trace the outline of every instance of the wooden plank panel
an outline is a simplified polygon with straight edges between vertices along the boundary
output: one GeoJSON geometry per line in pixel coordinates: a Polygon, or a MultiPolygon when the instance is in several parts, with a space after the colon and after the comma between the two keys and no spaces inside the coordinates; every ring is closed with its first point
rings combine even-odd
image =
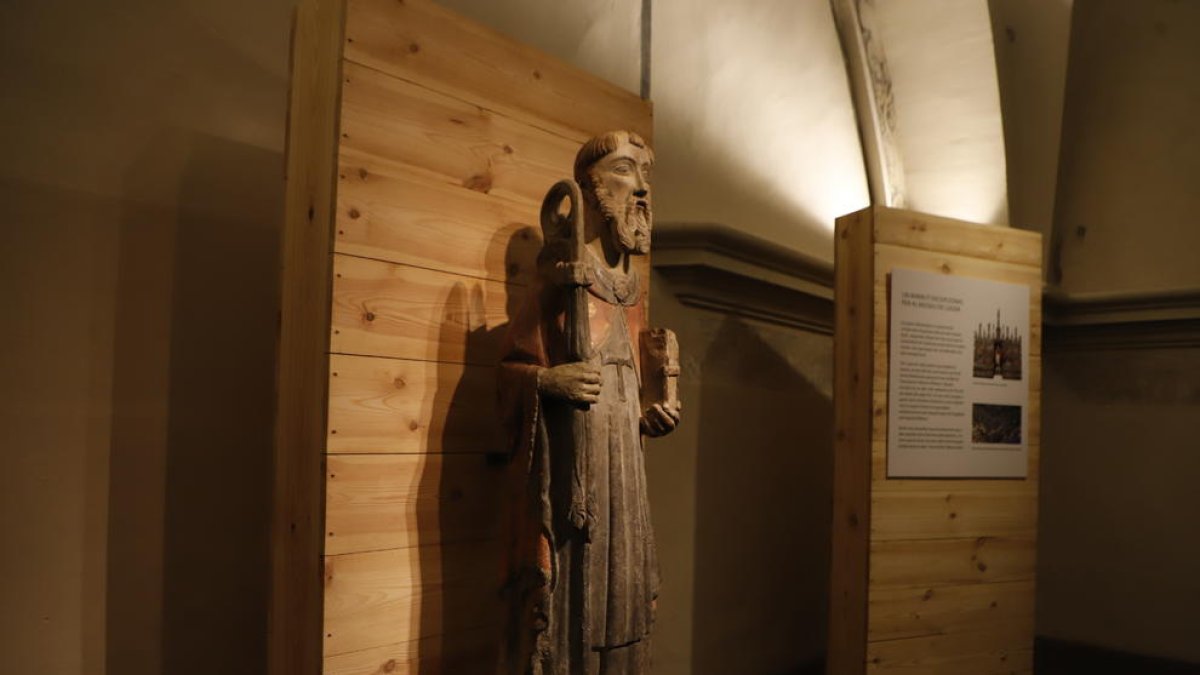
{"type": "Polygon", "coordinates": [[[369,155],[423,170],[429,177],[450,187],[486,193],[539,205],[547,189],[559,180],[572,176],[575,153],[586,138],[568,139],[412,83],[348,62],[343,77],[342,147],[361,155],[369,155]]]}
{"type": "Polygon", "coordinates": [[[1032,630],[1034,606],[1034,583],[1030,581],[933,587],[922,586],[882,589],[875,589],[871,594],[869,604],[869,643],[904,638],[939,635],[991,629],[996,626],[1025,626],[1032,630]]]}
{"type": "Polygon", "coordinates": [[[334,212],[335,166],[343,6],[339,0],[305,0],[297,7],[293,30],[285,170],[285,219],[282,237],[282,266],[273,462],[270,591],[268,611],[267,671],[272,675],[314,675],[319,672],[321,655],[315,638],[321,626],[321,555],[323,540],[323,454],[326,395],[329,306],[331,280],[330,257],[334,212]]]}
{"type": "Polygon", "coordinates": [[[608,130],[629,128],[651,141],[652,128],[651,105],[630,92],[551,58],[534,49],[511,40],[490,29],[465,20],[427,0],[407,0],[401,4],[390,0],[349,0],[345,58],[423,85],[444,90],[472,103],[515,116],[580,141],[608,130]]]}
{"type": "Polygon", "coordinates": [[[504,327],[523,300],[524,291],[521,287],[434,271],[336,254],[334,258],[334,277],[331,350],[337,353],[381,356],[453,363],[492,365],[498,362],[504,327]]]}
{"type": "Polygon", "coordinates": [[[1033,579],[1036,551],[1036,540],[1029,538],[1003,538],[982,537],[973,539],[948,539],[881,541],[871,541],[870,578],[873,587],[925,585],[934,586],[1021,580],[1033,579]]]}
{"type": "Polygon", "coordinates": [[[496,376],[495,367],[334,354],[330,361],[329,412],[327,453],[483,453],[499,451],[500,438],[495,414],[496,376]]]}
{"type": "Polygon", "coordinates": [[[1035,233],[1006,227],[981,225],[937,216],[890,208],[877,208],[876,240],[880,243],[933,252],[959,255],[986,260],[1002,261],[1035,267],[1040,272],[1042,261],[1041,235],[1035,233]]]}
{"type": "Polygon", "coordinates": [[[537,205],[447,184],[409,167],[343,148],[340,159],[336,247],[338,252],[522,285],[533,281],[541,239],[537,205]]]}
{"type": "Polygon", "coordinates": [[[873,490],[871,534],[873,541],[916,539],[987,537],[1015,537],[1032,539],[1036,537],[1037,513],[1037,493],[1023,481],[1010,481],[1010,491],[977,492],[970,481],[952,481],[959,485],[942,487],[933,482],[930,490],[897,491],[873,490]]]}
{"type": "Polygon", "coordinates": [[[1041,297],[1041,274],[1038,268],[1029,266],[952,254],[926,251],[885,244],[875,244],[876,261],[874,281],[878,289],[885,289],[890,272],[895,268],[913,269],[926,272],[985,279],[995,281],[1031,286],[1031,297],[1041,297]]]}
{"type": "Polygon", "coordinates": [[[870,466],[870,419],[872,412],[871,377],[873,359],[871,312],[872,283],[870,267],[859,262],[870,257],[872,249],[871,213],[867,211],[839,218],[836,225],[835,273],[836,281],[834,370],[835,386],[835,483],[833,489],[832,560],[828,673],[832,675],[848,675],[861,672],[865,655],[866,633],[870,466]]]}
{"type": "Polygon", "coordinates": [[[396,548],[490,540],[498,537],[503,482],[500,469],[483,455],[459,455],[445,456],[425,455],[363,455],[331,456],[327,462],[326,517],[326,554],[331,555],[396,548]]]}
{"type": "Polygon", "coordinates": [[[499,547],[496,542],[428,546],[325,557],[324,655],[328,656],[373,648],[427,635],[450,634],[498,625],[500,610],[500,578],[499,547]]]}
{"type": "Polygon", "coordinates": [[[1033,634],[1031,626],[997,626],[985,631],[913,638],[873,643],[868,648],[868,673],[906,673],[928,675],[1009,675],[1032,670],[1033,656],[1032,646],[1033,634]]]}
{"type": "Polygon", "coordinates": [[[471,673],[492,673],[495,655],[500,639],[495,627],[477,628],[449,634],[431,634],[418,639],[332,656],[326,658],[324,675],[457,675],[471,673]]]}
{"type": "MultiPolygon", "coordinates": [[[[546,189],[569,175],[580,142],[609,129],[635,129],[650,141],[650,105],[422,0],[349,0],[341,116],[332,301],[327,337],[330,351],[328,430],[323,439],[328,447],[324,666],[332,673],[422,672],[486,672],[494,662],[500,569],[496,537],[500,481],[480,450],[491,449],[493,434],[485,411],[493,409],[494,369],[505,325],[523,301],[539,244],[537,212],[546,189]]],[[[636,262],[648,279],[647,260],[636,262]]]]}

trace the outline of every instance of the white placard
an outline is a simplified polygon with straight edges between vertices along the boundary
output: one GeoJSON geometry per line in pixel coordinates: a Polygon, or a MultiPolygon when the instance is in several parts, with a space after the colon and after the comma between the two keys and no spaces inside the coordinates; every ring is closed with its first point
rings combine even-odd
{"type": "Polygon", "coordinates": [[[1029,310],[1030,290],[1028,286],[902,269],[891,271],[889,354],[888,477],[1026,477],[1029,386],[1029,310]]]}

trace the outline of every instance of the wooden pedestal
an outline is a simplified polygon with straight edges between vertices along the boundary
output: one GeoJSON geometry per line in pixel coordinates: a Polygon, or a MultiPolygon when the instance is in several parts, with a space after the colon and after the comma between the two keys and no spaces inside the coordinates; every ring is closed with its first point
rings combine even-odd
{"type": "Polygon", "coordinates": [[[828,674],[833,675],[898,672],[961,675],[1032,672],[1040,421],[1042,298],[1041,236],[1005,227],[984,226],[887,208],[874,207],[839,218],[836,229],[835,468],[828,674]],[[888,275],[896,267],[1027,285],[1030,293],[1028,477],[1024,479],[888,479],[886,469],[888,404],[889,322],[888,275]]]}

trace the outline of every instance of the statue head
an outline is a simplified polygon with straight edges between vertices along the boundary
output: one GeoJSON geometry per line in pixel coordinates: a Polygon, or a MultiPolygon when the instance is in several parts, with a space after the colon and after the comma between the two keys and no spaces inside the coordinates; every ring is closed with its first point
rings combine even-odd
{"type": "Polygon", "coordinates": [[[589,210],[593,210],[601,216],[615,247],[625,253],[644,254],[649,252],[652,215],[650,196],[650,171],[653,164],[653,152],[639,135],[626,131],[613,131],[598,136],[586,142],[575,157],[574,176],[582,191],[589,210]]]}

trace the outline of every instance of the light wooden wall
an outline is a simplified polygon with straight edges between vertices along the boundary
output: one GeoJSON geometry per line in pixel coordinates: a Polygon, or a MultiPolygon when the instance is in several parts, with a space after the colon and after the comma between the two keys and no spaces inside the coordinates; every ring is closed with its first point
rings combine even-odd
{"type": "Polygon", "coordinates": [[[1042,312],[1041,235],[1002,227],[983,226],[876,206],[838,219],[836,271],[834,551],[831,584],[829,675],[897,672],[948,675],[1032,672],[1040,414],[1042,312]],[[888,274],[897,267],[1023,284],[1030,291],[1029,472],[1025,480],[946,480],[886,479],[888,343],[888,274]]]}
{"type": "MultiPolygon", "coordinates": [[[[333,212],[312,214],[308,200],[289,201],[289,226],[329,237],[331,249],[290,257],[294,286],[329,268],[325,296],[315,291],[290,308],[311,323],[287,330],[320,331],[323,380],[303,402],[281,389],[281,423],[300,402],[307,427],[279,432],[310,436],[322,421],[317,444],[325,480],[291,496],[293,518],[279,517],[276,531],[286,532],[299,516],[320,524],[320,542],[277,541],[277,569],[319,547],[324,571],[315,579],[301,572],[276,594],[316,595],[320,626],[276,616],[273,644],[323,642],[320,665],[276,653],[274,672],[331,674],[489,672],[499,634],[498,469],[487,457],[496,449],[494,368],[503,331],[522,301],[540,242],[537,210],[548,186],[571,175],[574,153],[588,137],[613,129],[630,129],[651,138],[650,103],[423,0],[349,0],[344,4],[308,2],[325,8],[312,36],[298,27],[296,53],[305,54],[303,40],[339,39],[341,54],[326,48],[315,70],[296,58],[290,157],[322,150],[323,131],[297,132],[307,119],[296,107],[312,111],[334,102],[339,115],[332,150],[333,212]],[[341,72],[335,88],[310,77],[324,68],[341,72]],[[329,20],[344,11],[344,24],[329,20]]],[[[279,462],[286,467],[298,462],[292,449],[313,448],[308,437],[281,443],[279,462]]],[[[317,464],[303,460],[290,481],[302,484],[317,464]]],[[[280,387],[288,380],[285,353],[280,387]]]]}

